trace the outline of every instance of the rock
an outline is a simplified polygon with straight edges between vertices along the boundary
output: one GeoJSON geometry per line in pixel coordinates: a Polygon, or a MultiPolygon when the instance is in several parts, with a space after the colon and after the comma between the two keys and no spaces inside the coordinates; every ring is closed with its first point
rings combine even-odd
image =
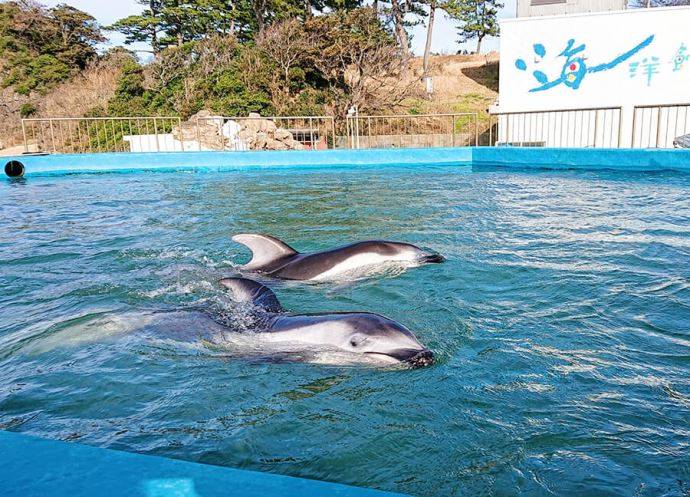
{"type": "Polygon", "coordinates": [[[289,149],[294,150],[302,150],[304,149],[304,145],[298,141],[293,139],[294,140],[289,140],[282,143],[289,149]]]}
{"type": "Polygon", "coordinates": [[[239,118],[233,121],[227,121],[208,110],[202,109],[188,120],[173,128],[172,133],[174,138],[188,144],[198,142],[201,149],[212,150],[300,150],[304,148],[302,144],[294,139],[293,134],[286,129],[277,127],[273,120],[261,118],[258,113],[250,113],[247,119],[239,118]]]}
{"type": "Polygon", "coordinates": [[[172,134],[175,139],[183,142],[187,145],[191,143],[198,142],[201,149],[219,150],[223,148],[224,141],[221,129],[224,120],[219,116],[215,116],[208,110],[203,109],[198,112],[187,120],[172,129],[172,134]]]}
{"type": "Polygon", "coordinates": [[[267,144],[267,149],[270,150],[289,150],[290,148],[286,143],[274,139],[270,139],[267,144]]]}
{"type": "Polygon", "coordinates": [[[269,142],[269,137],[266,133],[262,132],[258,132],[255,136],[250,144],[251,148],[257,150],[261,150],[268,149],[267,146],[269,142]],[[251,144],[253,144],[253,147],[251,147],[251,144]]]}
{"type": "Polygon", "coordinates": [[[287,130],[281,128],[274,131],[274,138],[279,141],[284,142],[290,141],[294,141],[292,133],[287,130]]]}

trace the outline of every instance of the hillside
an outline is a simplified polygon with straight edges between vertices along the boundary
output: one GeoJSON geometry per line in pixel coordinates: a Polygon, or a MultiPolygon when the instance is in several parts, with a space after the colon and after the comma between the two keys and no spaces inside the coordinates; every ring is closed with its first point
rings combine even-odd
{"type": "MultiPolygon", "coordinates": [[[[492,52],[487,54],[471,55],[449,55],[432,57],[430,63],[430,74],[433,78],[434,94],[411,105],[408,111],[415,110],[427,113],[478,112],[483,116],[487,115],[486,111],[498,97],[498,53],[492,52]],[[416,103],[418,109],[413,108],[416,103]]],[[[411,62],[417,76],[421,76],[422,58],[416,58],[411,62]]]]}
{"type": "MultiPolygon", "coordinates": [[[[480,119],[486,119],[486,110],[498,96],[498,55],[494,52],[484,55],[449,55],[431,57],[430,74],[433,78],[434,94],[426,95],[424,84],[421,80],[422,58],[412,59],[408,77],[415,86],[415,94],[420,96],[408,98],[397,108],[389,112],[407,114],[469,112],[480,112],[480,119]]],[[[22,149],[11,148],[21,144],[20,109],[30,101],[37,108],[33,117],[53,117],[64,116],[77,117],[89,115],[93,108],[105,108],[114,95],[122,72],[121,61],[111,59],[92,66],[42,95],[24,96],[5,89],[0,96],[0,134],[3,138],[0,147],[6,149],[4,154],[21,152],[22,149]]]]}

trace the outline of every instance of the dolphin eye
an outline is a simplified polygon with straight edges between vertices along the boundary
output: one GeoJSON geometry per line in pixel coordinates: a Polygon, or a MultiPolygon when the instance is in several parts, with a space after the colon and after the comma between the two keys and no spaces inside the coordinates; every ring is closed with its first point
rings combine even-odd
{"type": "Polygon", "coordinates": [[[349,342],[352,347],[357,347],[361,345],[366,341],[366,337],[358,336],[354,336],[352,337],[351,337],[349,342]]]}

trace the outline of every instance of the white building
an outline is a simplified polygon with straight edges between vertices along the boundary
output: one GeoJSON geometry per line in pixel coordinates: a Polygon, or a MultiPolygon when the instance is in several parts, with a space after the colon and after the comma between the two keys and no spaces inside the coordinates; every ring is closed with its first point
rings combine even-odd
{"type": "Polygon", "coordinates": [[[690,7],[674,7],[540,17],[517,18],[501,21],[499,102],[491,111],[499,115],[498,141],[504,143],[544,146],[611,147],[670,147],[675,137],[690,132],[690,7]]]}
{"type": "Polygon", "coordinates": [[[517,17],[532,17],[543,16],[564,15],[580,13],[586,13],[624,10],[627,5],[627,0],[517,0],[517,17]]]}

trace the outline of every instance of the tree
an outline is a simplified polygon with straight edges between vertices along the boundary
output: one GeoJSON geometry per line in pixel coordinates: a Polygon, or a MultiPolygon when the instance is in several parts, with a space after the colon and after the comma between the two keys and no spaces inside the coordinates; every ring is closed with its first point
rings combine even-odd
{"type": "Polygon", "coordinates": [[[407,70],[410,57],[410,43],[407,28],[417,25],[419,23],[418,18],[425,14],[422,5],[425,0],[381,0],[389,3],[380,8],[378,0],[372,7],[375,15],[380,12],[386,24],[391,26],[396,41],[400,50],[400,58],[402,63],[403,71],[407,70]]]}
{"type": "Polygon", "coordinates": [[[233,34],[241,41],[251,41],[256,33],[262,33],[271,23],[294,17],[305,19],[311,16],[312,8],[321,9],[326,8],[328,0],[137,0],[142,4],[148,6],[142,13],[119,20],[106,29],[123,32],[126,36],[125,43],[150,42],[155,53],[168,46],[181,46],[187,42],[203,39],[218,34],[233,34]]]}
{"type": "Polygon", "coordinates": [[[50,10],[49,14],[57,31],[55,38],[59,45],[57,52],[60,59],[69,64],[74,64],[81,69],[85,68],[88,62],[96,56],[95,45],[106,40],[100,29],[94,17],[66,4],[60,4],[50,10]]]}
{"type": "Polygon", "coordinates": [[[409,42],[404,20],[405,12],[404,8],[408,3],[400,0],[391,0],[391,11],[393,18],[395,29],[396,38],[401,49],[402,61],[403,68],[407,68],[410,55],[409,42]]]}
{"type": "Polygon", "coordinates": [[[0,66],[2,70],[2,87],[11,87],[18,93],[27,95],[33,91],[43,92],[86,67],[90,61],[97,57],[96,45],[104,39],[94,18],[88,14],[72,7],[62,4],[50,9],[28,0],[20,2],[15,1],[0,3],[0,66]]]}
{"type": "Polygon", "coordinates": [[[148,7],[140,14],[118,20],[105,29],[122,32],[126,36],[125,43],[145,42],[151,44],[152,50],[156,55],[162,49],[170,45],[180,46],[186,42],[200,39],[215,34],[232,34],[243,24],[247,24],[249,4],[247,0],[196,0],[192,1],[176,0],[138,0],[139,3],[148,7]]]}
{"type": "Polygon", "coordinates": [[[302,24],[299,20],[293,18],[289,20],[276,23],[273,24],[262,33],[257,36],[257,48],[267,56],[269,60],[276,64],[280,70],[286,84],[289,84],[290,76],[290,70],[299,62],[305,60],[313,44],[309,37],[305,36],[302,24]]]}
{"type": "Polygon", "coordinates": [[[460,43],[464,43],[475,38],[477,39],[477,53],[480,53],[482,40],[487,36],[497,36],[499,33],[499,27],[497,21],[497,16],[498,10],[504,6],[499,0],[449,0],[445,8],[451,18],[461,21],[463,23],[458,29],[460,43]]]}
{"type": "Polygon", "coordinates": [[[369,111],[387,110],[399,104],[406,98],[410,96],[414,83],[402,77],[400,72],[399,49],[392,35],[381,22],[370,7],[317,16],[305,24],[305,33],[311,33],[314,41],[311,57],[312,63],[328,86],[334,114],[343,119],[352,106],[369,111]]]}
{"type": "Polygon", "coordinates": [[[423,60],[423,75],[427,76],[429,66],[430,54],[431,49],[436,10],[439,8],[439,4],[438,0],[428,0],[428,7],[429,11],[427,19],[427,26],[426,39],[423,60]]]}
{"type": "Polygon", "coordinates": [[[125,34],[125,44],[130,44],[138,42],[150,43],[153,53],[156,54],[160,51],[160,47],[158,39],[158,33],[160,29],[160,21],[159,17],[161,5],[161,0],[138,0],[138,3],[149,6],[139,15],[134,15],[118,20],[113,24],[105,28],[106,30],[117,31],[125,34]]]}
{"type": "Polygon", "coordinates": [[[261,34],[257,36],[256,46],[271,67],[270,89],[274,108],[279,112],[291,105],[294,97],[299,97],[299,92],[304,89],[310,57],[311,52],[315,43],[313,33],[305,32],[301,22],[297,18],[276,22],[271,25],[261,34]]]}

